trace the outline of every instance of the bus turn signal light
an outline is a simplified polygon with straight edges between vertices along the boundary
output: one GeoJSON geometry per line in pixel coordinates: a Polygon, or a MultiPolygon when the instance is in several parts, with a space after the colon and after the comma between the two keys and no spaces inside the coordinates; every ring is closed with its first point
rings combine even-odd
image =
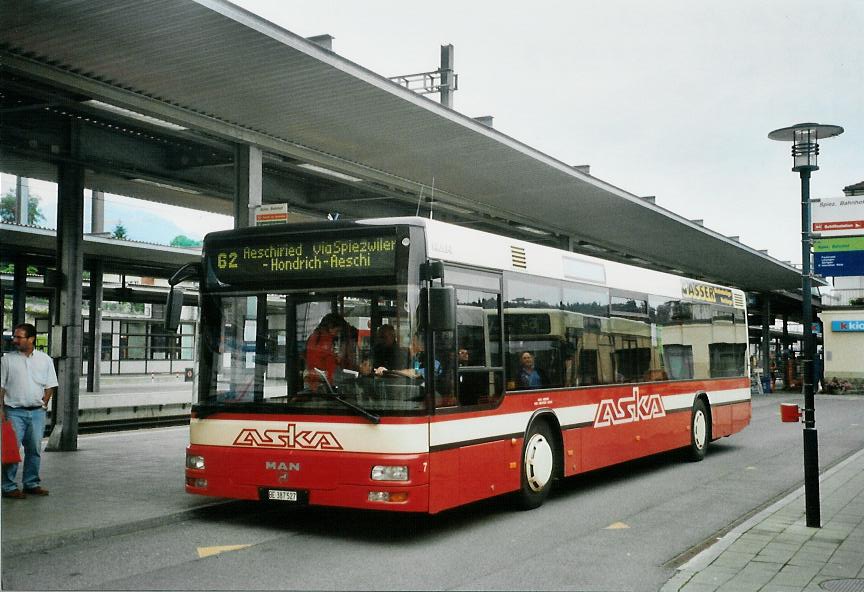
{"type": "Polygon", "coordinates": [[[370,491],[368,495],[368,501],[372,502],[393,503],[404,503],[408,501],[408,493],[405,492],[370,491]]]}

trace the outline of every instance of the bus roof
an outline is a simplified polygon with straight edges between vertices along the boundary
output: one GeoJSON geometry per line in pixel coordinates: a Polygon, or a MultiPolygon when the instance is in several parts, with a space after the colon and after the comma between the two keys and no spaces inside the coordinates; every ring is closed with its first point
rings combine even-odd
{"type": "Polygon", "coordinates": [[[559,279],[565,279],[612,288],[625,292],[643,292],[701,302],[724,304],[743,309],[746,301],[744,293],[737,289],[593,257],[430,219],[418,217],[390,217],[357,220],[360,225],[406,224],[425,227],[428,258],[450,262],[559,279]]]}

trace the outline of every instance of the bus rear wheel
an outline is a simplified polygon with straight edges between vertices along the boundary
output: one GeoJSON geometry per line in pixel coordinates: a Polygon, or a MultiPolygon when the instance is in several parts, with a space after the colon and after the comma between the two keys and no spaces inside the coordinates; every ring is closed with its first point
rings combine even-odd
{"type": "Polygon", "coordinates": [[[552,486],[556,461],[556,446],[549,425],[545,422],[541,421],[533,423],[527,432],[523,447],[521,477],[521,487],[517,497],[517,505],[520,509],[528,510],[539,507],[548,496],[552,486]]]}
{"type": "Polygon", "coordinates": [[[697,399],[694,403],[691,415],[691,441],[688,450],[688,455],[690,460],[696,462],[703,460],[706,454],[707,448],[711,438],[711,429],[710,416],[705,403],[702,399],[697,399]]]}

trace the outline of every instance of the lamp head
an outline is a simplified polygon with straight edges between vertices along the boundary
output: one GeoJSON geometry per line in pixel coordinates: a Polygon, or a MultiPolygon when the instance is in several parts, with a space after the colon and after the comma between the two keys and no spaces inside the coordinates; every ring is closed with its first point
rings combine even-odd
{"type": "Polygon", "coordinates": [[[828,125],[823,125],[815,123],[801,123],[792,126],[775,130],[768,134],[768,138],[776,141],[792,141],[793,171],[814,171],[819,169],[817,160],[819,151],[818,140],[835,136],[843,133],[844,129],[840,126],[828,125]]]}

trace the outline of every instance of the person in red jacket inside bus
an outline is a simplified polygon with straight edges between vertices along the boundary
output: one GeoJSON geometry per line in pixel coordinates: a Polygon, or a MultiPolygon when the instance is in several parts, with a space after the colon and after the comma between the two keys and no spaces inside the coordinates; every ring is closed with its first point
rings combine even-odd
{"type": "Polygon", "coordinates": [[[319,369],[325,372],[328,380],[332,386],[336,369],[351,367],[348,352],[352,327],[337,313],[327,313],[307,340],[305,353],[306,369],[304,376],[304,386],[309,389],[315,391],[321,386],[322,382],[315,369],[319,369]]]}

